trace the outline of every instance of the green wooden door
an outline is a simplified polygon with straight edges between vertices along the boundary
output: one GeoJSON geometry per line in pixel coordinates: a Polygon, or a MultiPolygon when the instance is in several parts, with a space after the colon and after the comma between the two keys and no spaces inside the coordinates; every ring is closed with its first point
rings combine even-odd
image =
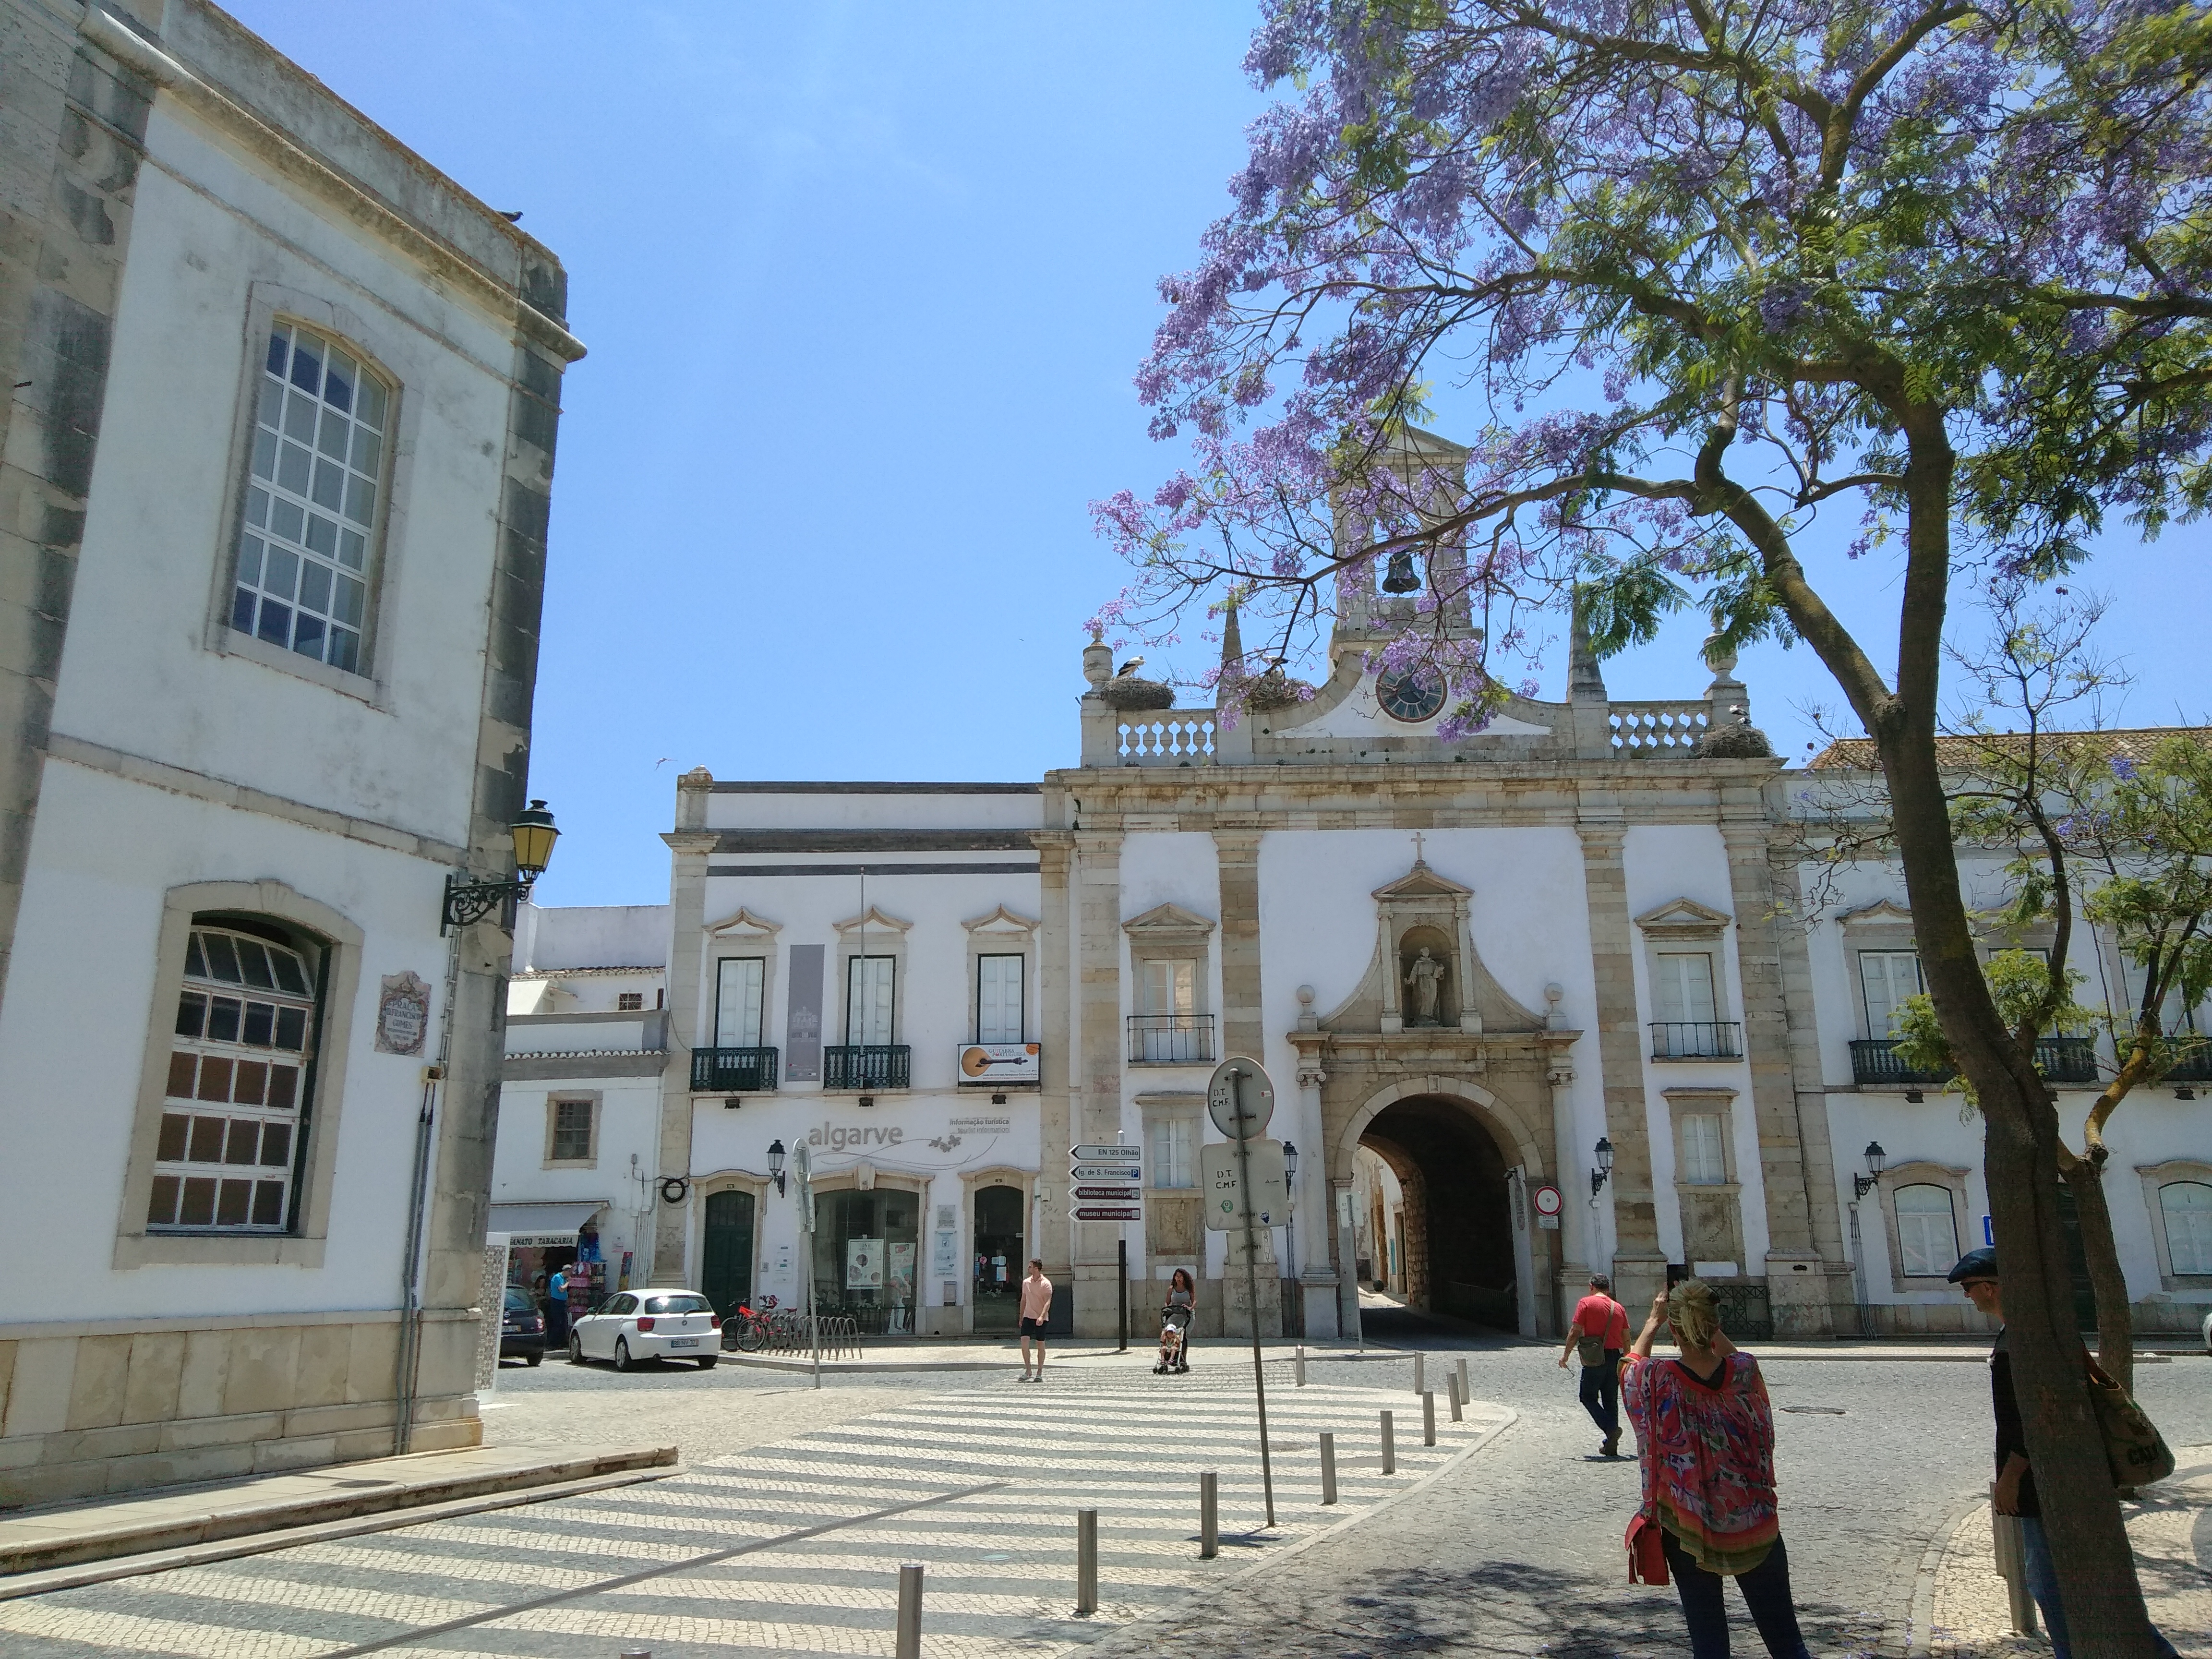
{"type": "Polygon", "coordinates": [[[739,1190],[714,1193],[706,1200],[701,1290],[718,1314],[727,1319],[735,1306],[750,1300],[756,1199],[750,1192],[739,1190]]]}

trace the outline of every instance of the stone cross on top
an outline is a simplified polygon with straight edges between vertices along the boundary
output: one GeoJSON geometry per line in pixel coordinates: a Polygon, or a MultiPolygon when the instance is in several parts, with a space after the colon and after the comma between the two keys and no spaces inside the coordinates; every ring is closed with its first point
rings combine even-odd
{"type": "Polygon", "coordinates": [[[1424,836],[1422,832],[1415,831],[1413,836],[1416,847],[1416,865],[1425,863],[1424,836]]]}

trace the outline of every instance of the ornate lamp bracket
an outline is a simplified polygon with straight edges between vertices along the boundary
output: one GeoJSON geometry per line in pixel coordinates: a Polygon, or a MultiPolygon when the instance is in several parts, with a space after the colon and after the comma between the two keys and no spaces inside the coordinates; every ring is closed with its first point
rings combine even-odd
{"type": "Polygon", "coordinates": [[[500,913],[501,926],[511,933],[514,929],[516,903],[528,896],[534,884],[526,880],[495,881],[467,881],[449,874],[446,879],[441,915],[441,935],[482,921],[496,910],[500,913]]]}

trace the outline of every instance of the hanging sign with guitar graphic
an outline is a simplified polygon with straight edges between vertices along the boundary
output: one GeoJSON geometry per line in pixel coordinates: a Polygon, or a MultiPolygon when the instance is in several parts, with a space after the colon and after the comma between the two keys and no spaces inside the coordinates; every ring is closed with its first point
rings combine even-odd
{"type": "Polygon", "coordinates": [[[1036,1083],[1041,1076],[1039,1044],[975,1044],[961,1045],[957,1057],[958,1082],[964,1086],[1000,1086],[1012,1083],[1036,1083]]]}

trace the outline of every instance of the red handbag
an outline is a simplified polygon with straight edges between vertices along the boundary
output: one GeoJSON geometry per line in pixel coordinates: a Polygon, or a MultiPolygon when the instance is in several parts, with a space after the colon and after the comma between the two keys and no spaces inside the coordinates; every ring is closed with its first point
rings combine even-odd
{"type": "Polygon", "coordinates": [[[1626,1529],[1625,1542],[1628,1556],[1628,1582],[1663,1587],[1670,1582],[1668,1569],[1663,1549],[1663,1531],[1655,1512],[1641,1511],[1632,1517],[1626,1529]]]}

